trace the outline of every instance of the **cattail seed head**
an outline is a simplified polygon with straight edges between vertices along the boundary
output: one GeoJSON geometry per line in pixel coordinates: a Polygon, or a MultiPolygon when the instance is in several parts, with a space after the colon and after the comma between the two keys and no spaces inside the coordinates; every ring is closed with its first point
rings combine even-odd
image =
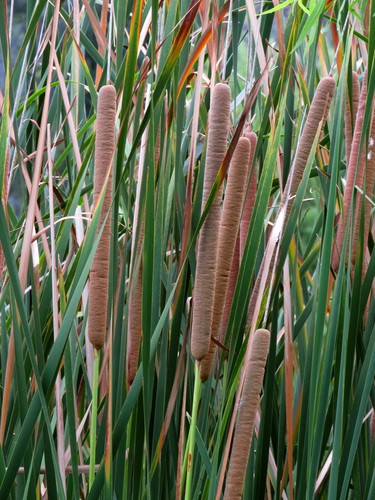
{"type": "MultiPolygon", "coordinates": [[[[241,137],[238,142],[234,152],[231,167],[229,172],[222,213],[219,234],[218,248],[213,311],[211,329],[211,336],[217,338],[219,334],[222,316],[230,273],[230,268],[234,253],[239,228],[240,216],[243,203],[246,184],[246,173],[250,155],[250,140],[245,137],[241,137]]],[[[209,377],[211,371],[216,349],[215,343],[211,341],[209,351],[202,361],[200,372],[201,380],[204,381],[209,377]]]]}
{"type": "MultiPolygon", "coordinates": [[[[375,184],[375,110],[373,110],[374,114],[372,120],[372,125],[370,130],[370,134],[368,147],[366,160],[365,183],[365,188],[366,194],[371,200],[373,195],[375,184]]],[[[367,243],[368,236],[370,227],[370,222],[371,212],[373,207],[370,201],[366,200],[365,203],[364,236],[364,250],[365,250],[367,243]]],[[[359,221],[359,214],[362,212],[356,208],[356,214],[359,221]]],[[[365,273],[366,267],[364,258],[363,274],[365,273]]],[[[358,229],[359,232],[359,226],[358,229]]]]}
{"type": "Polygon", "coordinates": [[[127,344],[126,363],[126,370],[127,374],[126,378],[128,386],[131,385],[135,377],[137,371],[140,346],[142,335],[142,290],[143,268],[142,255],[141,255],[144,236],[144,221],[142,221],[137,246],[135,262],[136,267],[140,258],[138,273],[134,270],[131,275],[129,289],[128,322],[127,344]]]}
{"type": "Polygon", "coordinates": [[[289,217],[291,208],[289,201],[295,197],[298,188],[301,182],[315,138],[320,122],[324,123],[327,117],[335,89],[335,80],[331,77],[324,77],[319,83],[315,92],[306,121],[301,135],[299,139],[294,161],[293,167],[288,177],[282,198],[281,204],[288,203],[286,219],[289,217]]]}
{"type": "MultiPolygon", "coordinates": [[[[303,176],[320,124],[326,120],[334,93],[335,87],[335,80],[331,77],[325,77],[320,81],[316,90],[314,96],[302,133],[299,139],[294,161],[293,166],[289,174],[285,188],[282,195],[278,214],[285,209],[285,217],[283,223],[283,227],[285,227],[289,218],[293,204],[294,199],[303,176]]],[[[258,318],[254,318],[255,308],[263,271],[264,261],[262,261],[261,267],[251,295],[248,311],[247,323],[247,327],[258,318]]],[[[265,287],[270,286],[271,282],[276,255],[274,251],[266,278],[265,287]]]]}
{"type": "MultiPolygon", "coordinates": [[[[107,325],[108,281],[110,250],[110,240],[111,218],[108,216],[91,266],[88,321],[88,333],[90,341],[96,349],[101,349],[105,341],[107,325]]],[[[95,150],[93,205],[96,206],[105,182],[108,171],[111,167],[115,146],[116,91],[112,85],[106,85],[100,89],[98,99],[97,122],[95,150]]],[[[103,224],[111,205],[112,195],[112,176],[110,173],[99,220],[98,232],[103,224]]]]}
{"type": "Polygon", "coordinates": [[[345,114],[345,128],[346,150],[346,154],[347,166],[349,163],[354,129],[359,102],[360,90],[359,78],[357,72],[352,72],[352,100],[350,103],[350,96],[346,99],[345,114]]]}
{"type": "MultiPolygon", "coordinates": [[[[352,142],[349,164],[347,170],[347,176],[344,193],[343,212],[339,219],[336,238],[333,248],[332,267],[335,272],[338,270],[343,243],[345,230],[348,219],[355,184],[362,188],[363,184],[366,156],[366,147],[361,148],[361,138],[367,98],[367,79],[365,75],[359,102],[352,142]]],[[[354,249],[356,246],[358,232],[356,232],[356,223],[354,223],[354,231],[352,239],[354,249]]]]}
{"type": "Polygon", "coordinates": [[[248,177],[247,181],[248,185],[248,189],[246,195],[243,211],[241,219],[240,230],[240,260],[242,260],[243,253],[250,224],[251,218],[256,197],[257,181],[257,171],[255,165],[251,172],[257,141],[257,136],[253,131],[245,133],[245,135],[250,141],[251,148],[250,149],[250,155],[248,165],[248,177]]]}
{"type": "Polygon", "coordinates": [[[239,235],[238,235],[235,249],[231,265],[231,269],[230,274],[225,302],[221,324],[219,338],[220,342],[224,344],[231,308],[239,271],[240,261],[240,239],[239,235]]]}
{"type": "Polygon", "coordinates": [[[255,333],[253,339],[248,367],[246,371],[245,378],[241,400],[238,410],[235,432],[232,450],[227,477],[224,499],[229,500],[241,498],[254,427],[256,414],[258,408],[264,373],[269,347],[270,335],[268,330],[259,329],[255,333]]]}
{"type": "MultiPolygon", "coordinates": [[[[217,248],[221,208],[221,196],[219,191],[212,205],[209,213],[203,225],[199,236],[194,294],[191,348],[194,358],[199,361],[203,359],[209,350],[215,279],[217,248]]],[[[202,204],[202,208],[204,207],[219,169],[225,157],[229,127],[230,105],[230,90],[227,85],[218,83],[213,89],[209,119],[206,160],[202,204]]]]}

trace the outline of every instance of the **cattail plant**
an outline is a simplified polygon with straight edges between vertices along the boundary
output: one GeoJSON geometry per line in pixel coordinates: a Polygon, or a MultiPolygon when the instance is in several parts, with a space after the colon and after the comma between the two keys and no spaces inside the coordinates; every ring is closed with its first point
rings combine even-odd
{"type": "Polygon", "coordinates": [[[245,199],[240,224],[240,228],[232,261],[224,308],[222,318],[219,337],[220,342],[224,343],[235,289],[240,265],[242,258],[248,232],[256,196],[257,180],[257,172],[255,166],[251,172],[257,141],[257,137],[254,132],[247,130],[244,135],[250,140],[250,155],[249,159],[246,185],[248,185],[247,193],[245,193],[245,199]]]}
{"type": "Polygon", "coordinates": [[[134,271],[131,276],[131,281],[129,293],[128,320],[127,346],[126,361],[127,384],[130,386],[134,379],[136,374],[142,333],[142,284],[143,272],[142,249],[144,234],[144,223],[142,222],[140,229],[134,266],[134,271]]]}
{"type": "Polygon", "coordinates": [[[106,338],[108,297],[108,282],[110,251],[111,218],[107,216],[111,207],[112,195],[112,164],[115,148],[116,89],[111,85],[106,85],[99,90],[98,100],[94,174],[94,188],[93,203],[96,208],[108,174],[108,179],[98,224],[97,235],[104,223],[104,225],[90,271],[90,288],[88,312],[88,333],[89,339],[95,349],[94,354],[94,364],[92,388],[92,408],[90,434],[90,459],[89,488],[93,484],[95,469],[96,429],[98,393],[99,357],[98,352],[103,346],[106,338]]]}
{"type": "MultiPolygon", "coordinates": [[[[239,140],[234,153],[231,167],[229,172],[222,213],[219,233],[215,287],[213,310],[211,329],[211,337],[217,338],[219,333],[222,316],[230,273],[230,268],[234,253],[238,233],[241,210],[243,204],[247,166],[249,162],[250,152],[250,140],[242,136],[239,140]]],[[[211,340],[209,351],[202,361],[200,375],[202,381],[206,381],[210,374],[216,350],[216,344],[211,340]]]]}
{"type": "MultiPolygon", "coordinates": [[[[363,183],[366,159],[366,147],[361,147],[361,141],[367,96],[367,77],[365,75],[359,102],[352,142],[349,164],[347,170],[347,176],[344,193],[343,206],[343,212],[340,216],[338,224],[336,240],[333,249],[332,267],[335,272],[338,270],[343,243],[346,224],[347,224],[350,211],[351,204],[355,183],[362,189],[363,183]]],[[[355,221],[352,238],[353,248],[356,248],[358,233],[358,225],[355,221]]],[[[352,257],[355,258],[355,251],[352,257]]]]}
{"type": "MultiPolygon", "coordinates": [[[[216,262],[221,206],[221,190],[217,195],[211,207],[208,215],[201,229],[198,245],[196,272],[196,278],[194,292],[192,330],[191,348],[194,358],[199,361],[203,359],[209,350],[215,281],[216,262]]],[[[205,206],[218,171],[225,157],[229,127],[230,103],[230,90],[228,85],[219,83],[213,88],[209,121],[206,160],[202,201],[202,208],[205,206]]]]}
{"type": "MultiPolygon", "coordinates": [[[[110,240],[111,218],[107,217],[92,264],[90,274],[90,287],[88,317],[88,329],[90,341],[97,350],[102,348],[106,337],[108,296],[108,281],[110,250],[110,240]]],[[[93,205],[96,206],[102,190],[108,172],[111,167],[115,146],[116,89],[111,85],[106,85],[100,89],[98,97],[97,122],[95,152],[93,205]]],[[[110,172],[99,221],[98,232],[103,224],[111,205],[112,195],[112,176],[110,172]]]]}
{"type": "Polygon", "coordinates": [[[346,100],[345,111],[345,134],[346,154],[347,166],[349,163],[354,129],[358,108],[359,103],[360,89],[359,78],[357,72],[352,72],[352,99],[350,99],[349,93],[346,100]]]}
{"type": "Polygon", "coordinates": [[[324,77],[319,83],[315,92],[306,121],[301,135],[298,140],[298,144],[293,165],[285,186],[280,205],[280,209],[283,205],[287,204],[285,224],[290,214],[294,198],[302,179],[317,132],[321,123],[323,127],[329,112],[330,106],[335,90],[335,80],[331,77],[324,77]]]}
{"type": "Polygon", "coordinates": [[[258,409],[265,367],[269,349],[270,335],[268,330],[260,329],[254,333],[249,362],[246,372],[242,395],[239,404],[232,450],[227,476],[224,499],[229,500],[241,498],[247,466],[254,428],[256,413],[258,409]]]}
{"type": "MultiPolygon", "coordinates": [[[[302,179],[315,138],[321,124],[324,123],[328,115],[335,88],[335,80],[331,77],[325,77],[320,81],[316,90],[314,96],[302,133],[299,139],[294,161],[293,166],[289,174],[285,188],[282,195],[279,209],[276,220],[280,217],[284,217],[281,227],[285,227],[291,212],[295,196],[302,179]]],[[[260,284],[264,270],[264,258],[263,260],[251,296],[249,304],[247,320],[247,329],[252,321],[258,320],[254,317],[255,308],[260,287],[260,284]]],[[[270,285],[276,254],[275,249],[271,259],[271,264],[267,272],[266,286],[270,285]]]]}

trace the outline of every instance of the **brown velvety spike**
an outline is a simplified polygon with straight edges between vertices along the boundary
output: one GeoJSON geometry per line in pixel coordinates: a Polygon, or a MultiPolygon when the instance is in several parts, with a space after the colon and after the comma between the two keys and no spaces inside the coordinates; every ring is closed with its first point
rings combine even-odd
{"type": "Polygon", "coordinates": [[[243,253],[249,228],[254,205],[256,197],[257,181],[257,170],[255,165],[251,173],[252,165],[257,142],[257,135],[253,132],[247,132],[245,135],[250,141],[251,146],[250,155],[248,166],[248,178],[251,174],[250,182],[247,178],[247,183],[249,183],[244,205],[240,226],[240,262],[242,259],[243,253]]]}
{"type": "Polygon", "coordinates": [[[142,289],[143,291],[142,281],[143,275],[142,248],[144,236],[144,222],[142,221],[139,234],[136,253],[135,266],[138,266],[138,273],[134,270],[134,275],[132,274],[129,286],[128,322],[127,346],[126,363],[126,368],[127,374],[126,378],[128,386],[131,385],[135,377],[137,370],[140,346],[142,335],[142,289]]]}
{"type": "Polygon", "coordinates": [[[306,122],[299,140],[292,169],[288,177],[281,201],[281,205],[287,204],[286,219],[288,219],[292,205],[290,201],[294,199],[298,188],[301,182],[316,135],[321,121],[325,122],[335,90],[335,80],[331,77],[324,77],[319,83],[315,92],[310,108],[306,122]]]}
{"type": "MultiPolygon", "coordinates": [[[[88,331],[90,341],[97,350],[102,348],[106,337],[107,323],[108,291],[108,281],[110,250],[111,217],[108,216],[93,260],[90,272],[90,281],[88,319],[88,331]]],[[[94,181],[93,206],[95,207],[99,199],[108,172],[112,163],[115,147],[116,90],[112,85],[106,85],[100,89],[98,97],[97,122],[95,150],[94,181]]],[[[111,206],[112,196],[112,174],[110,173],[101,211],[98,228],[99,231],[111,206]]]]}
{"type": "MultiPolygon", "coordinates": [[[[329,77],[325,77],[319,83],[314,95],[303,131],[299,139],[294,161],[293,166],[289,174],[285,188],[281,198],[280,206],[279,210],[285,210],[285,219],[283,223],[284,229],[290,215],[296,193],[301,182],[320,124],[326,120],[335,89],[335,82],[333,78],[329,77]]],[[[247,328],[255,318],[253,318],[264,265],[264,260],[261,265],[250,300],[248,311],[247,328]]],[[[272,273],[276,254],[274,253],[267,276],[265,286],[267,287],[271,285],[272,273]]]]}
{"type": "MultiPolygon", "coordinates": [[[[203,359],[209,350],[210,342],[216,267],[217,247],[221,210],[221,193],[219,192],[214,201],[207,217],[201,229],[198,244],[197,260],[193,301],[193,314],[191,348],[194,358],[199,361],[203,359]]],[[[202,201],[202,209],[204,208],[215,179],[226,153],[230,111],[230,90],[228,85],[218,83],[213,89],[209,119],[206,160],[202,201]]]]}
{"type": "Polygon", "coordinates": [[[360,90],[359,78],[357,72],[352,72],[352,99],[350,103],[349,95],[347,96],[345,110],[345,128],[346,150],[346,154],[347,166],[349,163],[354,129],[359,102],[360,90]]]}
{"type": "Polygon", "coordinates": [[[238,234],[235,250],[232,261],[230,274],[227,291],[224,308],[222,320],[220,328],[219,340],[223,344],[225,343],[225,339],[232,303],[233,297],[237,281],[238,274],[239,270],[240,258],[239,254],[240,246],[240,238],[238,234]]]}
{"type": "Polygon", "coordinates": [[[259,329],[255,332],[251,349],[249,364],[246,372],[242,396],[239,403],[233,444],[227,476],[224,498],[226,500],[240,499],[241,498],[255,423],[256,413],[259,405],[260,393],[262,388],[264,372],[269,349],[270,335],[268,330],[259,329]]]}
{"type": "MultiPolygon", "coordinates": [[[[214,302],[211,329],[211,336],[218,339],[223,311],[230,273],[230,268],[234,253],[239,227],[241,211],[244,198],[246,183],[246,174],[250,153],[250,140],[245,137],[241,137],[238,142],[233,157],[231,167],[229,172],[222,213],[219,234],[216,275],[215,282],[214,302]]],[[[210,374],[216,350],[216,344],[211,341],[209,350],[206,356],[202,359],[200,370],[200,375],[202,382],[206,381],[210,374]]]]}
{"type": "Polygon", "coordinates": [[[368,2],[367,3],[365,10],[363,22],[364,34],[367,37],[369,37],[370,17],[370,8],[371,4],[372,3],[368,2]]]}
{"type": "MultiPolygon", "coordinates": [[[[375,116],[373,116],[368,148],[367,152],[365,176],[366,195],[372,200],[375,186],[375,116]]],[[[371,212],[373,207],[370,201],[366,200],[365,205],[364,237],[364,252],[366,248],[370,227],[370,222],[371,212]]],[[[357,223],[357,231],[359,231],[360,218],[361,214],[361,206],[356,207],[357,223]]],[[[357,202],[362,201],[362,196],[357,202]]],[[[354,246],[352,250],[356,250],[354,246]]],[[[365,272],[365,265],[363,271],[365,272]]],[[[365,257],[363,261],[365,263],[365,257]]]]}
{"type": "MultiPolygon", "coordinates": [[[[341,255],[345,231],[348,220],[352,197],[355,185],[363,188],[363,183],[366,159],[366,147],[360,148],[363,125],[367,96],[367,77],[365,76],[361,93],[355,125],[349,163],[347,170],[347,178],[344,192],[343,209],[343,213],[340,215],[335,242],[333,248],[332,267],[335,272],[337,272],[341,255]]],[[[355,249],[357,235],[354,231],[353,236],[353,244],[355,249]]]]}

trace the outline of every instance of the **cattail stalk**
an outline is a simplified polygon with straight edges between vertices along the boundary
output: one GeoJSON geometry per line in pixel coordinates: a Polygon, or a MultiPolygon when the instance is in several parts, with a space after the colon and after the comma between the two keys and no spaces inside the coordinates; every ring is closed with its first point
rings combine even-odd
{"type": "Polygon", "coordinates": [[[346,155],[347,165],[349,164],[354,128],[358,109],[360,92],[360,87],[359,80],[357,72],[352,71],[352,98],[351,103],[349,93],[346,101],[345,112],[345,128],[346,150],[346,155]]]}
{"type": "MultiPolygon", "coordinates": [[[[229,172],[223,207],[219,233],[214,301],[211,328],[211,337],[217,338],[219,334],[222,316],[230,273],[230,269],[235,249],[246,185],[246,172],[249,161],[250,153],[250,140],[245,137],[240,137],[233,156],[232,165],[229,172]]],[[[206,381],[210,374],[216,350],[216,344],[211,340],[209,351],[206,356],[202,359],[200,376],[202,381],[206,381]]]]}
{"type": "Polygon", "coordinates": [[[260,394],[262,386],[265,367],[269,349],[270,335],[268,330],[259,329],[255,332],[252,345],[249,363],[246,372],[242,395],[239,404],[232,450],[227,477],[224,498],[226,500],[232,500],[241,498],[255,423],[255,419],[259,404],[260,394]]]}
{"type": "MultiPolygon", "coordinates": [[[[296,193],[300,184],[320,125],[324,123],[328,115],[335,88],[335,82],[333,78],[329,77],[325,77],[319,83],[314,95],[305,125],[299,139],[294,161],[293,166],[289,174],[285,188],[282,195],[279,210],[276,217],[276,221],[281,217],[285,217],[280,227],[285,228],[290,215],[296,193]]],[[[263,260],[251,296],[248,310],[247,327],[249,327],[252,321],[258,320],[254,316],[257,299],[264,270],[264,258],[263,260]]],[[[270,286],[276,257],[276,252],[274,248],[271,260],[271,264],[267,272],[266,286],[270,286]]]]}
{"type": "Polygon", "coordinates": [[[94,188],[93,203],[95,208],[99,200],[108,174],[108,181],[104,195],[101,213],[99,219],[97,234],[104,225],[90,271],[90,288],[88,314],[88,336],[91,343],[94,347],[94,358],[92,392],[92,407],[90,433],[90,457],[89,490],[93,483],[95,475],[96,426],[97,420],[99,366],[99,350],[103,347],[106,336],[108,299],[108,282],[110,251],[110,241],[111,219],[108,215],[111,207],[112,195],[112,163],[115,147],[116,90],[111,84],[100,88],[98,97],[97,124],[95,150],[94,179],[94,188]]]}
{"type": "MultiPolygon", "coordinates": [[[[195,286],[194,291],[191,349],[194,357],[198,361],[202,360],[209,350],[215,281],[217,247],[221,207],[221,196],[219,191],[201,230],[198,245],[195,286]]],[[[219,83],[213,88],[209,122],[205,171],[202,204],[202,208],[205,206],[218,171],[225,157],[229,127],[230,103],[230,90],[228,85],[219,83]]]]}
{"type": "MultiPolygon", "coordinates": [[[[88,317],[89,325],[88,324],[89,340],[96,349],[102,349],[105,340],[107,324],[108,290],[108,280],[110,253],[110,240],[111,218],[107,215],[110,209],[112,198],[112,176],[110,172],[99,221],[98,232],[105,223],[92,264],[90,274],[90,287],[88,317]]],[[[97,205],[107,174],[111,167],[115,146],[116,91],[112,84],[100,88],[98,100],[96,140],[95,149],[94,184],[93,205],[97,205]]]]}
{"type": "MultiPolygon", "coordinates": [[[[345,185],[343,205],[343,212],[340,216],[335,243],[333,249],[332,267],[335,272],[338,270],[343,244],[345,230],[348,220],[355,183],[362,189],[363,183],[366,159],[366,148],[361,146],[361,141],[367,96],[367,78],[365,74],[357,113],[350,157],[347,173],[346,185],[345,185]]],[[[352,238],[353,248],[356,248],[358,233],[355,228],[356,224],[354,224],[353,234],[352,238]]]]}

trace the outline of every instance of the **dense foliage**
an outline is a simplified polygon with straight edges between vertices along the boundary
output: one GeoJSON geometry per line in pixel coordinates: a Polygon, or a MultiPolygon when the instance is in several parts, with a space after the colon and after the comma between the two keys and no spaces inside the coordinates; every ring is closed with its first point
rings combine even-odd
{"type": "Polygon", "coordinates": [[[278,498],[375,498],[375,384],[375,229],[374,206],[375,158],[375,0],[266,0],[110,0],[25,0],[23,13],[16,14],[13,1],[0,3],[0,42],[4,79],[0,93],[0,330],[0,498],[205,498],[278,498]]]}

